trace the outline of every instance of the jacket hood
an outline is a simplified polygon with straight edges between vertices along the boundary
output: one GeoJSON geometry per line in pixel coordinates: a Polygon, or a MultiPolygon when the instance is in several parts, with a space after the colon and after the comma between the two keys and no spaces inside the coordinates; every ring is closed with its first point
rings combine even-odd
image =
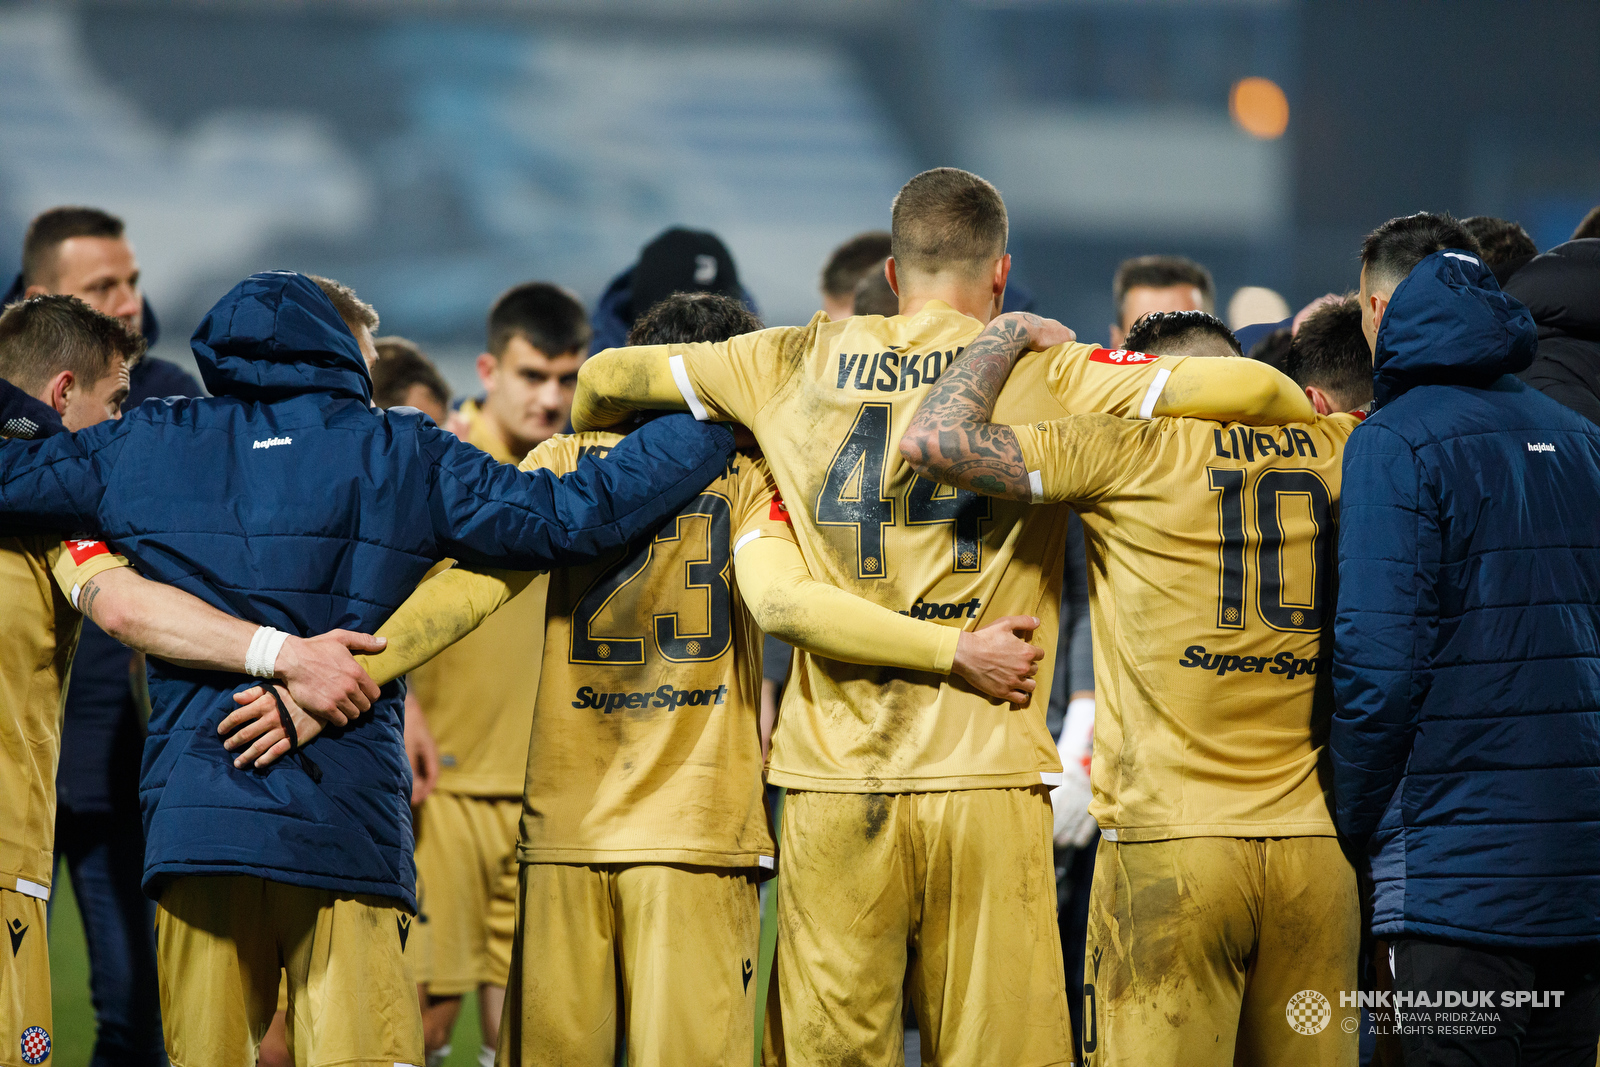
{"type": "Polygon", "coordinates": [[[1504,375],[1528,368],[1538,348],[1534,318],[1523,304],[1501,291],[1491,271],[1476,254],[1460,250],[1443,250],[1425,257],[1394,290],[1378,334],[1375,355],[1374,392],[1375,408],[1392,401],[1413,387],[1431,384],[1459,384],[1484,387],[1504,375]]]}
{"type": "Polygon", "coordinates": [[[1537,324],[1540,337],[1567,336],[1600,343],[1600,237],[1567,242],[1529,260],[1507,283],[1506,291],[1527,306],[1537,324]]]}
{"type": "Polygon", "coordinates": [[[254,274],[229,291],[203,318],[190,341],[205,386],[214,396],[231,396],[254,401],[270,401],[308,393],[324,393],[351,397],[371,403],[371,379],[356,340],[327,296],[308,277],[288,270],[254,274]]]}
{"type": "MultiPolygon", "coordinates": [[[[161,328],[148,298],[142,298],[142,320],[141,332],[149,347],[154,347],[159,340],[161,328]]],[[[0,299],[0,307],[7,306],[22,299],[26,288],[23,275],[20,271],[15,277],[10,287],[0,299]]]]}

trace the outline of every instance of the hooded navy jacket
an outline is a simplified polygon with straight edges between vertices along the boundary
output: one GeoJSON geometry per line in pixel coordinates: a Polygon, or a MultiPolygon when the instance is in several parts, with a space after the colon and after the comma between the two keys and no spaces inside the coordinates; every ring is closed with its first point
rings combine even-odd
{"type": "Polygon", "coordinates": [[[1373,932],[1381,937],[1420,936],[1498,948],[1558,947],[1600,942],[1600,428],[1511,376],[1529,365],[1536,351],[1535,325],[1526,307],[1504,293],[1476,256],[1452,250],[1429,255],[1394,291],[1376,341],[1374,413],[1352,434],[1344,453],[1333,680],[1338,704],[1331,739],[1338,827],[1366,846],[1375,887],[1373,932]]]}
{"type": "Polygon", "coordinates": [[[1527,261],[1506,283],[1506,291],[1527,305],[1539,328],[1539,352],[1531,367],[1519,374],[1520,379],[1600,426],[1600,239],[1592,238],[1569,241],[1527,261]]]}
{"type": "MultiPolygon", "coordinates": [[[[442,556],[527,570],[589,561],[655,528],[723,470],[733,450],[732,433],[682,416],[656,419],[600,460],[590,457],[563,480],[543,471],[519,472],[440,430],[418,412],[372,410],[369,378],[358,345],[325,295],[301,274],[275,272],[252,276],[224,297],[199,325],[192,344],[211,398],[146,403],[120,420],[37,442],[0,444],[0,519],[56,529],[99,531],[151,578],[170,583],[235,616],[305,637],[337,628],[373,633],[442,556]]],[[[319,785],[295,759],[261,770],[234,770],[216,726],[236,706],[231,695],[254,683],[243,676],[185,669],[150,661],[153,711],[139,785],[146,833],[145,889],[154,897],[173,876],[250,874],[283,883],[392,897],[415,909],[409,766],[402,744],[402,689],[391,683],[371,711],[347,728],[326,730],[308,750],[323,772],[319,785]]]]}

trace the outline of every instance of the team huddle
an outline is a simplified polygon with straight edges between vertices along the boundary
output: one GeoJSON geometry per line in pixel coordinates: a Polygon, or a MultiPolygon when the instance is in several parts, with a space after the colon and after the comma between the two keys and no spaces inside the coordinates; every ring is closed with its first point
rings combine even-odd
{"type": "MultiPolygon", "coordinates": [[[[1246,358],[1223,323],[1201,312],[1153,314],[1117,349],[1082,343],[1059,322],[1002,310],[1010,268],[1004,203],[981,177],[944,167],[913,177],[893,203],[890,314],[818,315],[805,327],[766,329],[735,297],[669,291],[642,308],[624,344],[591,355],[581,306],[554,286],[519,286],[491,314],[486,374],[572,391],[569,433],[548,413],[539,428],[486,400],[425,416],[426,376],[403,406],[374,407],[378,315],[340,283],[283,271],[252,275],[214,306],[192,341],[210,399],[151,401],[110,420],[143,341],[68,297],[33,296],[0,314],[0,373],[43,404],[67,350],[79,400],[55,407],[64,430],[0,444],[0,557],[37,649],[25,683],[3,671],[3,791],[28,817],[0,828],[0,898],[8,924],[42,927],[51,874],[55,715],[80,614],[147,656],[151,711],[140,788],[146,835],[143,888],[155,901],[162,1026],[174,1065],[442,1063],[464,994],[478,992],[489,1064],[898,1064],[908,1009],[932,1064],[1085,1064],[1355,1064],[1356,1027],[1293,1025],[1296,996],[1362,989],[1363,897],[1330,773],[1342,470],[1372,400],[1373,339],[1425,277],[1460,291],[1495,284],[1465,239],[1418,240],[1413,218],[1368,241],[1360,294],[1315,312],[1286,374],[1246,358]],[[1100,830],[1081,990],[1069,987],[1057,917],[1054,850],[1064,765],[1042,709],[1055,667],[1063,551],[1074,512],[1086,532],[1097,688],[1089,810],[1100,830]],[[775,723],[761,716],[763,633],[795,649],[775,723]],[[412,815],[414,769],[434,787],[412,815]]],[[[0,958],[0,1064],[49,1041],[49,972],[43,936],[0,958]]],[[[1600,439],[1569,427],[1569,453],[1600,439]]]]}

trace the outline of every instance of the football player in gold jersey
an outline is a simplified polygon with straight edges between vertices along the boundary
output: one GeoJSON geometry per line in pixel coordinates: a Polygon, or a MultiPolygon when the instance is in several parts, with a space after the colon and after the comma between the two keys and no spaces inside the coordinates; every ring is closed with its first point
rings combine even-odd
{"type": "MultiPolygon", "coordinates": [[[[540,658],[528,654],[528,636],[543,627],[545,582],[540,579],[465,638],[409,674],[408,705],[419,708],[438,748],[441,767],[436,785],[415,816],[419,915],[408,941],[408,954],[423,992],[424,1039],[431,1067],[445,1060],[464,993],[477,990],[483,1043],[478,1060],[491,1064],[512,953],[516,897],[516,843],[529,734],[539,682],[540,658]]],[[[477,358],[485,399],[463,404],[455,419],[461,438],[504,463],[515,464],[566,425],[578,368],[587,352],[591,331],[583,306],[563,288],[543,281],[515,285],[498,298],[488,314],[486,351],[477,358]]]]}
{"type": "MultiPolygon", "coordinates": [[[[940,380],[899,445],[914,469],[943,483],[1012,501],[1069,502],[1082,516],[1087,540],[1098,700],[1090,809],[1101,829],[1090,908],[1083,1044],[1086,1064],[1352,1064],[1356,1057],[1355,1013],[1331,1004],[1337,992],[1356,988],[1359,915],[1355,872],[1341,850],[1330,814],[1326,739],[1332,711],[1325,648],[1333,618],[1332,573],[1343,445],[1359,416],[1318,417],[1307,402],[1291,424],[1273,426],[1158,418],[1143,423],[1094,414],[1008,425],[992,412],[1015,359],[1028,348],[1054,344],[1061,325],[1021,314],[996,320],[940,380]]],[[[1232,355],[1227,327],[1204,312],[1166,314],[1156,331],[1162,350],[1232,355]]],[[[1359,322],[1353,319],[1349,350],[1360,353],[1359,322]]]]}
{"type": "MultiPolygon", "coordinates": [[[[774,848],[763,807],[756,695],[760,678],[758,622],[780,636],[802,633],[814,653],[941,674],[953,670],[996,698],[1026,700],[1038,652],[1011,631],[1032,629],[1035,619],[1003,619],[978,634],[892,612],[810,579],[763,460],[744,454],[650,542],[606,564],[552,574],[543,633],[544,663],[528,756],[519,856],[522,864],[517,945],[501,1048],[504,1063],[612,1063],[619,1028],[627,1037],[630,1063],[741,1063],[750,1056],[756,1005],[757,911],[754,875],[773,866],[774,848]]],[[[529,578],[456,569],[429,581],[385,625],[394,652],[368,664],[384,680],[504,604],[529,578]]],[[[703,293],[675,295],[647,313],[634,328],[634,340],[693,341],[760,327],[735,300],[703,293]]],[[[526,462],[563,471],[621,439],[610,432],[553,438],[526,462]]]]}
{"type": "MultiPolygon", "coordinates": [[[[1068,1063],[1072,1055],[1055,909],[1048,790],[1062,770],[1041,708],[1009,709],[956,678],[925,671],[868,666],[802,653],[788,689],[773,739],[767,780],[787,787],[778,888],[778,977],[785,1051],[793,1062],[895,1062],[901,1054],[902,991],[909,985],[926,1056],[943,1064],[1068,1063]]],[[[642,408],[691,410],[698,418],[739,421],[750,428],[768,460],[811,575],[887,609],[966,630],[1015,614],[1041,617],[1042,691],[1052,668],[1066,512],[951,490],[913,474],[895,447],[924,395],[1001,307],[1009,268],[1005,207],[993,186],[974,175],[943,167],[914,177],[895,198],[888,277],[898,293],[900,313],[768,330],[716,344],[678,344],[614,350],[591,357],[580,376],[573,421],[582,430],[614,425],[642,408]]],[[[1069,342],[1021,363],[999,407],[1008,421],[1049,421],[1076,410],[1135,415],[1201,413],[1266,419],[1303,400],[1281,378],[1245,361],[1151,359],[1069,342]]]]}
{"type": "MultiPolygon", "coordinates": [[[[8,610],[0,652],[0,821],[0,918],[9,936],[10,953],[0,950],[0,1063],[43,1063],[52,1050],[51,992],[45,913],[52,880],[56,771],[60,748],[61,697],[83,616],[89,616],[120,641],[146,653],[189,666],[243,671],[256,626],[221,612],[180,589],[140,579],[124,558],[90,535],[70,538],[0,529],[0,600],[8,610]]],[[[33,439],[57,419],[69,433],[117,417],[128,390],[128,370],[144,353],[144,340],[117,321],[68,296],[42,296],[11,306],[0,317],[0,376],[38,403],[6,420],[4,435],[33,439]]],[[[315,640],[286,640],[274,666],[307,707],[353,715],[368,709],[379,691],[343,649],[348,635],[354,648],[382,647],[366,636],[336,633],[315,640]]]]}

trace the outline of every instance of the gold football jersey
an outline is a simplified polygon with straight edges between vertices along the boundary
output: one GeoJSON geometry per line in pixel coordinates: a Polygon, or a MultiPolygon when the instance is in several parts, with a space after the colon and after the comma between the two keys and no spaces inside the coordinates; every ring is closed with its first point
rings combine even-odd
{"type": "Polygon", "coordinates": [[[1325,747],[1331,719],[1330,659],[1342,445],[1358,422],[1356,415],[1338,415],[1281,427],[1251,427],[1168,417],[1142,422],[1088,415],[1015,427],[1039,501],[1069,501],[1082,515],[1088,556],[1097,699],[1090,811],[1111,841],[1144,841],[1183,837],[1333,835],[1325,747]]]}
{"type": "MultiPolygon", "coordinates": [[[[898,443],[931,385],[983,327],[977,320],[935,301],[911,316],[858,316],[835,323],[820,315],[805,328],[771,329],[719,343],[662,346],[689,407],[698,417],[743,422],[759,440],[793,519],[797,541],[813,577],[895,610],[955,627],[977,628],[1008,615],[1039,616],[1036,640],[1045,649],[1036,692],[1050,692],[1067,512],[958,491],[915,476],[899,455],[898,443]]],[[[800,652],[776,727],[768,770],[769,782],[797,788],[841,792],[906,792],[1031,785],[1054,780],[1061,769],[1041,698],[1022,711],[989,701],[958,677],[841,663],[800,652]]],[[[1020,359],[998,403],[998,421],[1043,421],[1076,411],[1149,412],[1178,357],[1160,358],[1071,343],[1020,359]]]]}
{"type": "Polygon", "coordinates": [[[126,559],[111,552],[103,542],[81,538],[64,542],[49,536],[0,537],[0,583],[8,613],[0,648],[0,805],[0,887],[47,898],[52,875],[56,772],[60,749],[62,700],[81,622],[74,605],[77,588],[102,571],[128,565],[126,559]]]}
{"type": "MultiPolygon", "coordinates": [[[[522,794],[529,734],[539,680],[540,659],[528,638],[543,631],[545,578],[539,578],[471,633],[410,674],[408,679],[426,716],[440,754],[439,790],[465,795],[515,797],[522,794]]],[[[504,463],[518,463],[475,407],[462,406],[472,426],[465,440],[504,463]]]]}
{"type": "MultiPolygon", "coordinates": [[[[648,541],[593,565],[556,570],[549,577],[540,684],[527,760],[519,859],[526,863],[671,862],[723,867],[771,866],[774,848],[764,804],[758,718],[762,636],[740,599],[733,557],[745,540],[760,536],[793,537],[764,461],[740,452],[725,471],[648,541]]],[[[571,473],[584,453],[603,454],[622,439],[614,433],[585,433],[555,437],[532,452],[522,466],[571,473]]]]}

